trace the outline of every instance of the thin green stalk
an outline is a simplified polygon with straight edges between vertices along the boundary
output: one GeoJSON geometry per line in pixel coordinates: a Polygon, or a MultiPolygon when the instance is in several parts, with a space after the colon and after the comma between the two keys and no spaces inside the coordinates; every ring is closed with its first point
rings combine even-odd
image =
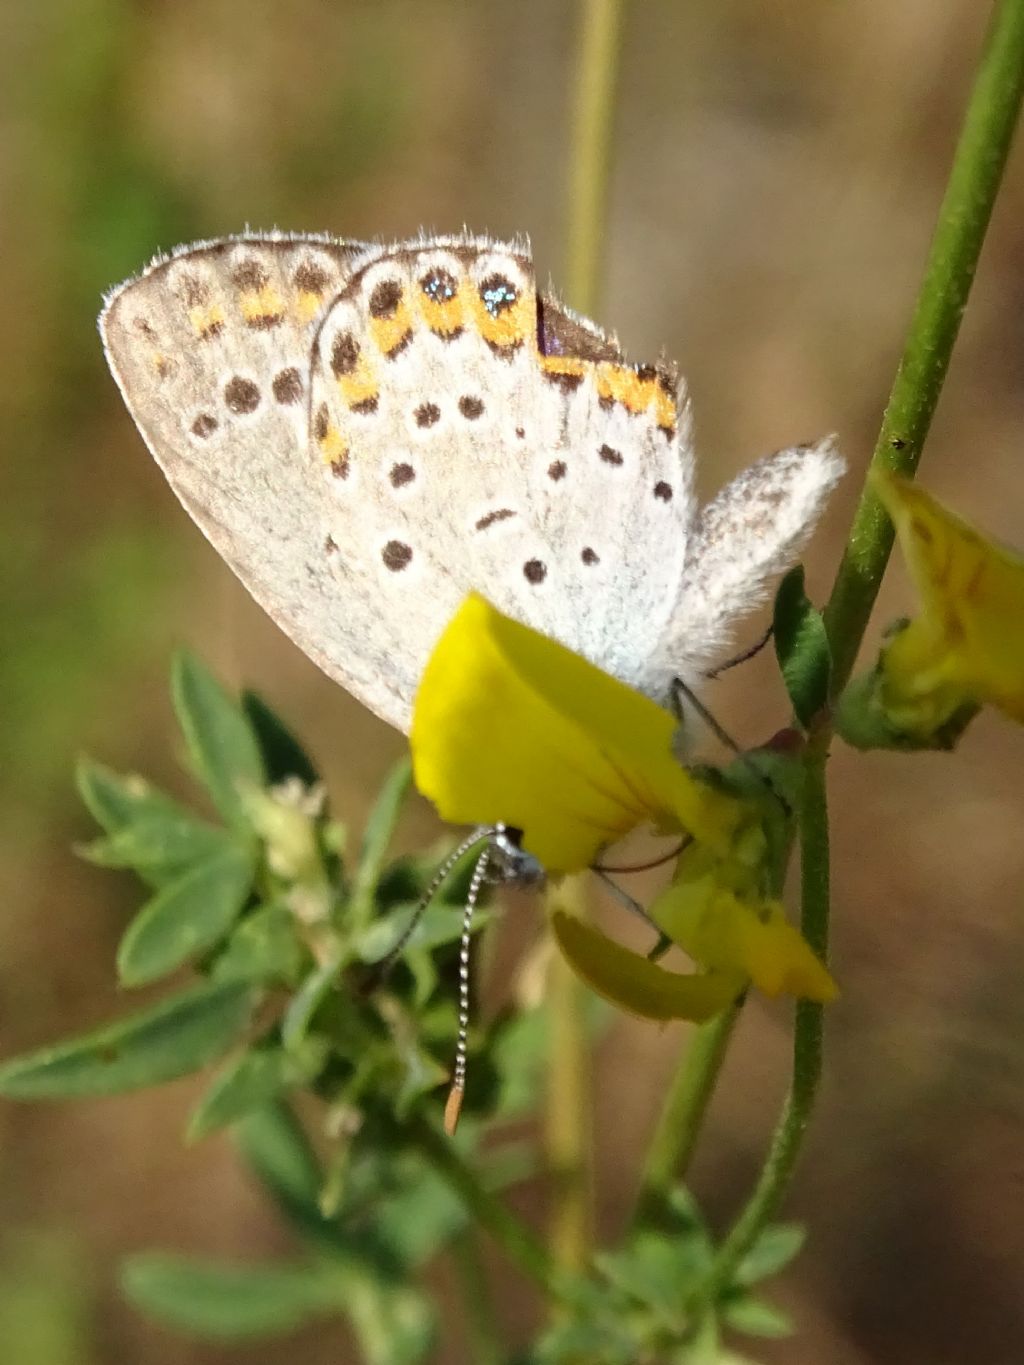
{"type": "Polygon", "coordinates": [[[528,1227],[482,1184],[474,1170],[463,1160],[451,1140],[424,1119],[412,1125],[406,1135],[411,1144],[426,1157],[472,1215],[476,1223],[487,1230],[509,1257],[550,1297],[559,1297],[567,1292],[562,1277],[543,1244],[528,1227]]]}
{"type": "MultiPolygon", "coordinates": [[[[902,359],[895,378],[871,464],[907,475],[915,472],[944,382],[1019,114],[1024,86],[1024,0],[1003,0],[995,6],[959,139],[902,359]]],[[[833,686],[837,694],[848,679],[882,579],[893,541],[893,526],[869,486],[865,486],[825,616],[834,659],[833,686]]]]}
{"type": "MultiPolygon", "coordinates": [[[[759,1178],[752,1195],[720,1247],[706,1281],[699,1288],[702,1302],[713,1302],[731,1282],[738,1265],[775,1214],[786,1191],[800,1151],[818,1089],[822,1063],[822,1005],[800,1000],[796,1007],[791,1087],[759,1178]]],[[[800,844],[802,896],[801,932],[822,959],[827,961],[830,897],[829,835],[826,778],[827,742],[819,739],[812,744],[805,769],[800,806],[800,844]]]]}
{"type": "Polygon", "coordinates": [[[566,279],[567,296],[572,306],[589,315],[595,310],[602,271],[613,124],[624,0],[582,0],[572,122],[569,176],[566,279]]]}
{"type": "MultiPolygon", "coordinates": [[[[586,989],[560,954],[553,954],[548,976],[548,999],[552,1025],[545,1125],[547,1162],[551,1180],[551,1207],[548,1230],[548,1242],[552,1259],[559,1268],[572,1274],[584,1273],[589,1261],[592,1239],[591,1196],[592,1192],[591,1075],[588,1041],[585,1027],[586,989]]],[[[548,894],[571,913],[578,913],[585,897],[580,878],[567,878],[548,894]]]]}
{"type": "MultiPolygon", "coordinates": [[[[909,475],[916,470],[949,364],[1024,96],[1024,0],[1000,0],[994,10],[965,116],[904,351],[886,410],[871,464],[909,475]]],[[[729,1284],[741,1260],[778,1209],[794,1170],[817,1092],[822,1060],[822,1009],[816,1004],[800,1001],[796,1010],[792,1085],[753,1194],[724,1241],[699,1298],[709,1303],[729,1284]]],[[[893,543],[893,527],[867,485],[861,498],[825,616],[834,661],[833,686],[837,693],[848,681],[893,543]]],[[[829,840],[825,772],[829,735],[824,728],[808,748],[800,815],[802,878],[802,926],[805,937],[824,958],[827,949],[829,921],[829,840]]]]}
{"type": "Polygon", "coordinates": [[[634,1220],[637,1224],[655,1218],[674,1185],[684,1179],[742,1007],[740,1002],[697,1028],[671,1082],[647,1155],[634,1220]]]}
{"type": "Polygon", "coordinates": [[[501,1365],[506,1357],[502,1334],[497,1319],[492,1295],[475,1230],[468,1226],[453,1238],[451,1249],[456,1272],[460,1283],[467,1342],[474,1365],[501,1365]]]}

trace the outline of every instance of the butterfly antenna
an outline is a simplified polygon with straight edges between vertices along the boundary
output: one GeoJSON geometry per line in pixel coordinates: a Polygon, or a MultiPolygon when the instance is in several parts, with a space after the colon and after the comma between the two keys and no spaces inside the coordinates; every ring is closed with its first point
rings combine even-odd
{"type": "Polygon", "coordinates": [[[374,980],[377,984],[385,978],[405,949],[428,907],[451,872],[468,851],[481,842],[493,840],[496,831],[491,827],[478,827],[467,836],[442,863],[418,901],[408,925],[396,943],[376,965],[374,971],[374,980]]]}
{"type": "Polygon", "coordinates": [[[465,903],[459,957],[458,1029],[453,1080],[445,1108],[444,1125],[446,1133],[451,1137],[455,1132],[461,1110],[465,1088],[470,1007],[470,963],[472,922],[482,886],[486,877],[491,850],[489,841],[479,856],[472,875],[465,903]]]}
{"type": "Polygon", "coordinates": [[[772,637],[774,630],[773,624],[769,624],[763,635],[751,646],[731,657],[715,667],[704,672],[703,677],[708,680],[714,680],[727,671],[755,657],[767,644],[772,637]]]}

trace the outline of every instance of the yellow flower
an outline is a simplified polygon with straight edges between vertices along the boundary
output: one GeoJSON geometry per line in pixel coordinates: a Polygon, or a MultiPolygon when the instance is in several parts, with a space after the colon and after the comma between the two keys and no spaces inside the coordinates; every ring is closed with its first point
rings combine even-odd
{"type": "Polygon", "coordinates": [[[621,946],[556,905],[550,918],[557,943],[574,968],[593,988],[623,1008],[647,1017],[704,1019],[724,1008],[752,980],[773,994],[782,990],[824,1001],[836,993],[830,976],[775,903],[760,897],[769,858],[760,805],[684,770],[671,753],[676,721],[671,714],[563,646],[506,617],[478,595],[469,596],[452,619],[427,663],[416,700],[410,739],[416,783],[447,821],[471,824],[505,824],[523,831],[523,845],[553,876],[590,868],[601,849],[644,822],[693,836],[675,884],[655,906],[654,919],[707,971],[686,975],[667,971],[621,946]]]}
{"type": "Polygon", "coordinates": [[[692,845],[681,855],[672,886],[657,898],[650,911],[657,926],[695,960],[711,970],[738,973],[769,995],[788,994],[827,1003],[838,993],[832,977],[806,941],[787,920],[781,903],[759,893],[757,866],[738,857],[724,864],[711,860],[699,845],[692,845]]]}
{"type": "Polygon", "coordinates": [[[904,558],[921,600],[921,614],[898,631],[886,645],[880,662],[878,700],[888,720],[896,730],[923,737],[936,734],[952,719],[983,703],[992,704],[1017,721],[1024,722],[1024,559],[986,539],[914,483],[887,473],[873,473],[874,488],[894,523],[904,558]]]}
{"type": "Polygon", "coordinates": [[[410,737],[415,782],[447,822],[469,824],[502,823],[524,831],[523,846],[551,873],[579,872],[593,864],[598,851],[646,821],[662,830],[685,831],[725,856],[748,813],[744,803],[687,773],[671,755],[676,719],[668,712],[558,643],[503,615],[481,597],[471,593],[450,622],[427,663],[416,698],[410,737]]]}

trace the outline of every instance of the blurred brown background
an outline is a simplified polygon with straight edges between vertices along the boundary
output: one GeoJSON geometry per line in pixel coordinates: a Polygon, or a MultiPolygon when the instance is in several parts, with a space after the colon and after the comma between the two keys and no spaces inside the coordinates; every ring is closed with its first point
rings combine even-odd
{"type": "MultiPolygon", "coordinates": [[[[532,235],[540,275],[560,279],[574,6],[566,0],[290,0],[8,0],[0,9],[0,282],[2,655],[0,659],[0,1047],[4,1056],[97,1022],[122,1006],[113,983],[113,947],[138,895],[130,880],[77,862],[69,846],[90,831],[70,785],[78,751],[145,772],[183,792],[165,684],[171,647],[187,641],[229,680],[258,686],[292,721],[326,769],[339,814],[356,821],[401,741],[318,674],[252,605],[182,513],[137,438],[104,367],[93,323],[103,288],[139,268],[158,247],[255,225],[390,237],[461,227],[532,235]]],[[[808,558],[812,591],[826,593],[904,333],[989,6],[976,0],[851,0],[847,3],[643,0],[628,7],[601,320],[617,328],[635,358],[675,355],[692,384],[705,493],[765,450],[836,429],[853,470],[808,558]]],[[[789,1212],[811,1221],[812,1241],[778,1289],[803,1334],[751,1354],[797,1365],[1011,1365],[1024,1359],[1024,794],[1024,734],[985,714],[954,756],[859,756],[838,748],[833,762],[836,958],[844,998],[831,1010],[827,1082],[789,1212]]],[[[0,1107],[0,1360],[26,1365],[206,1365],[237,1359],[325,1365],[350,1359],[340,1328],[236,1352],[196,1346],[143,1322],[118,1302],[113,1276],[119,1255],[151,1245],[256,1256],[281,1249],[284,1234],[221,1140],[187,1151],[178,1136],[194,1086],[187,1082],[141,1097],[70,1106],[0,1107]]],[[[1024,546],[1024,146],[1012,161],[923,469],[928,485],[1005,540],[1024,546]]],[[[693,1175],[698,1194],[721,1223],[744,1197],[784,1089],[789,1012],[756,1003],[747,1013],[693,1175]]],[[[598,1055],[599,1222],[613,1235],[629,1206],[638,1161],[682,1032],[620,1022],[598,1055]]],[[[786,717],[781,688],[764,656],[716,686],[715,711],[742,740],[760,740],[786,717]]],[[[910,604],[898,566],[883,596],[883,622],[910,604]]],[[[458,1322],[452,1322],[443,1360],[466,1359],[458,1322]]],[[[510,1335],[523,1336],[515,1299],[507,1305],[510,1335]]]]}

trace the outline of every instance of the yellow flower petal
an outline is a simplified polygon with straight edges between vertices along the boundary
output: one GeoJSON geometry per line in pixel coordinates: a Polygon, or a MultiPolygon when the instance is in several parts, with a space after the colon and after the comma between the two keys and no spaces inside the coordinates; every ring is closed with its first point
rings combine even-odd
{"type": "Polygon", "coordinates": [[[471,594],[453,617],[427,663],[416,699],[410,739],[417,787],[434,803],[443,818],[454,823],[504,823],[525,831],[523,845],[552,873],[578,871],[592,864],[599,849],[646,821],[686,830],[723,854],[748,812],[741,802],[689,776],[670,752],[676,723],[671,714],[563,646],[503,615],[478,595],[471,594]]]}
{"type": "Polygon", "coordinates": [[[871,476],[877,494],[893,520],[907,566],[921,600],[922,613],[890,641],[883,656],[884,705],[895,721],[912,729],[938,725],[967,702],[990,702],[1024,723],[1024,558],[988,540],[912,482],[878,471],[871,476]]]}
{"type": "Polygon", "coordinates": [[[677,882],[655,901],[650,913],[656,924],[699,964],[713,970],[736,973],[753,981],[762,991],[773,996],[783,993],[827,1003],[838,994],[834,980],[802,936],[786,919],[782,906],[775,902],[752,903],[741,899],[709,872],[702,876],[677,882]]]}
{"type": "Polygon", "coordinates": [[[718,1013],[736,999],[745,985],[742,977],[719,972],[688,974],[670,972],[619,944],[564,910],[555,909],[550,917],[553,933],[564,956],[580,977],[596,992],[620,1008],[644,1018],[659,1020],[685,1019],[700,1023],[718,1013]]]}

